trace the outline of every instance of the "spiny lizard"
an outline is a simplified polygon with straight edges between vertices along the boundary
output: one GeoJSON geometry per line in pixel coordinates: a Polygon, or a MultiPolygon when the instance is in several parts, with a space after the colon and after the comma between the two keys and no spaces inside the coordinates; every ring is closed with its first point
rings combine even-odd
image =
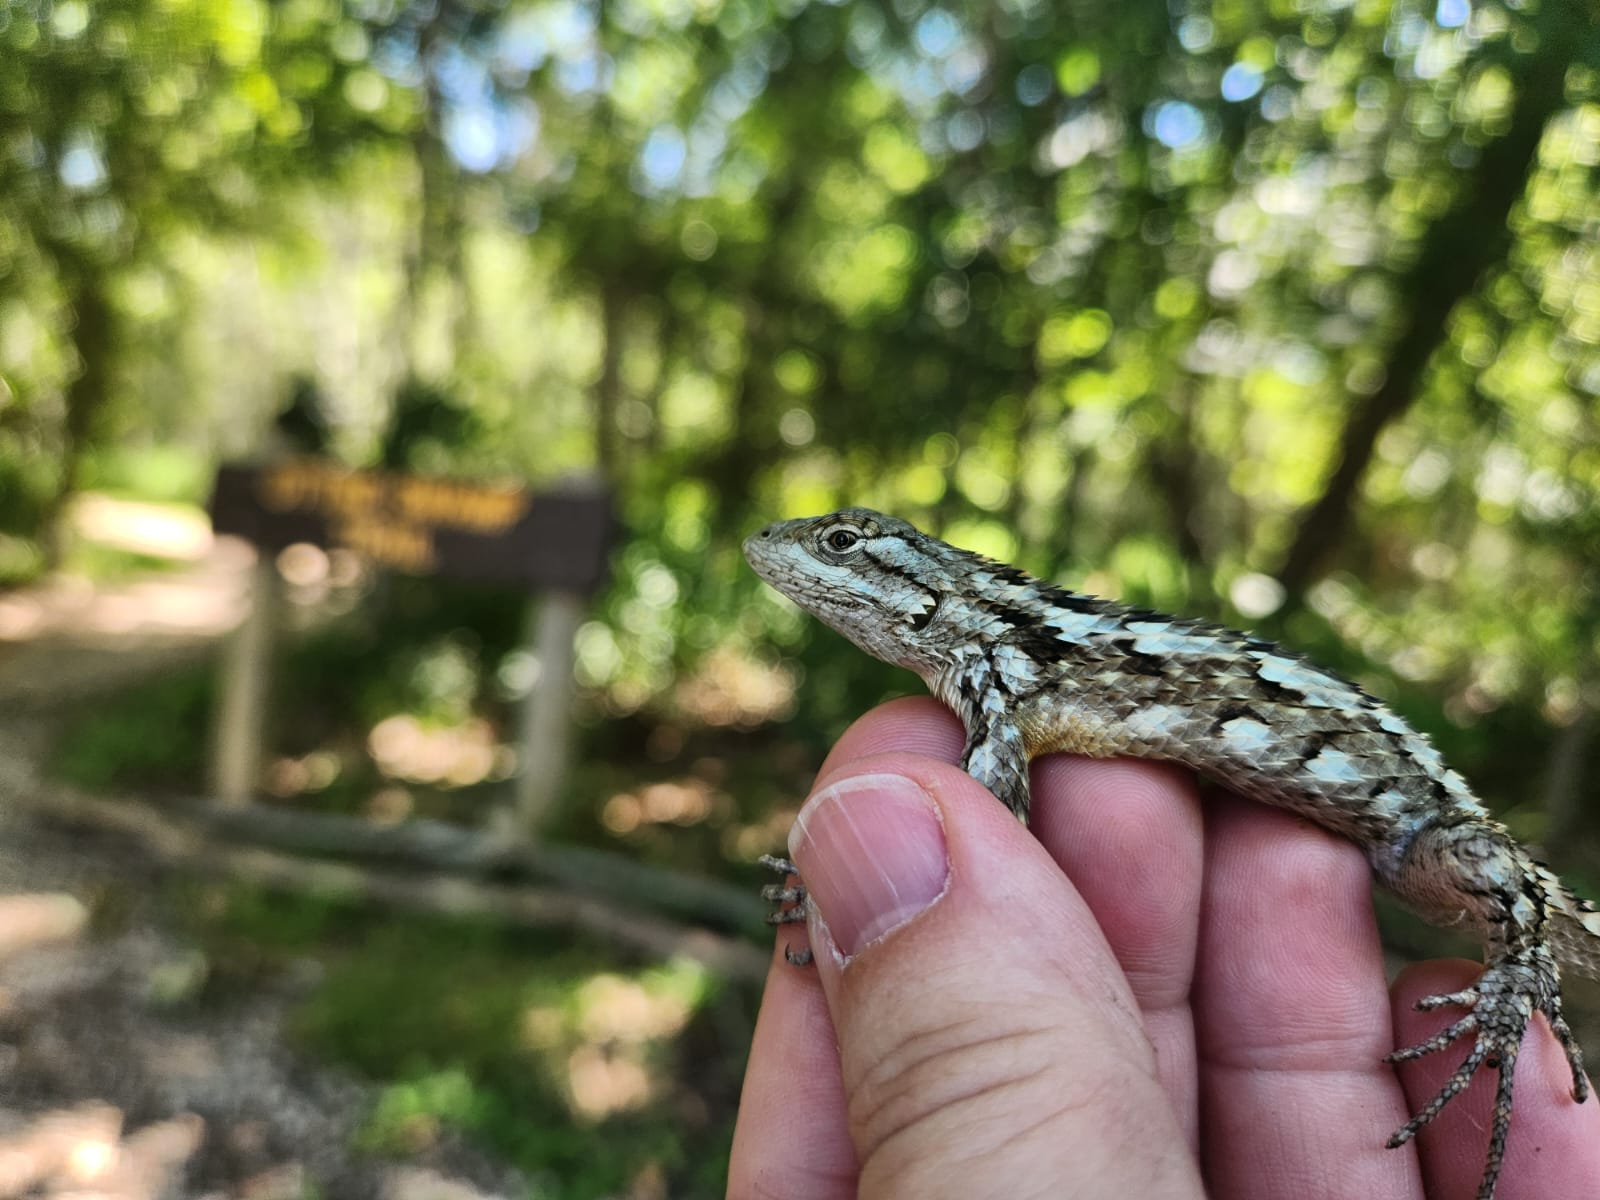
{"type": "MultiPolygon", "coordinates": [[[[1575,1101],[1588,1097],[1580,1050],[1562,1013],[1559,970],[1564,965],[1600,979],[1600,913],[1522,849],[1425,737],[1361,688],[1264,639],[1053,587],[1019,570],[949,545],[889,516],[854,507],[825,516],[772,523],[745,540],[744,553],[760,577],[872,655],[916,672],[967,728],[963,767],[1025,822],[1029,807],[1028,760],[1049,752],[1174,760],[1251,799],[1291,810],[1361,846],[1378,878],[1422,916],[1441,926],[1470,928],[1486,938],[1486,969],[1472,988],[1423,1000],[1421,1008],[1459,1006],[1466,1013],[1434,1037],[1388,1056],[1392,1063],[1418,1058],[1470,1036],[1472,1050],[1442,1090],[1390,1138],[1391,1148],[1411,1140],[1486,1064],[1497,1068],[1499,1086],[1479,1200],[1492,1200],[1510,1126],[1514,1069],[1524,1032],[1535,1012],[1544,1012],[1570,1063],[1575,1101]]],[[[767,888],[769,899],[798,903],[773,919],[804,919],[802,886],[767,888]]],[[[773,868],[793,874],[792,863],[767,858],[773,868]]]]}

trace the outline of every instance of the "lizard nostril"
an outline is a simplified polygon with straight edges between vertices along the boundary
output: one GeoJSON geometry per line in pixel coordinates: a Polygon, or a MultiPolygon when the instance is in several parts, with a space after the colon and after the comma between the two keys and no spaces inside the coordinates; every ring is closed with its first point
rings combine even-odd
{"type": "Polygon", "coordinates": [[[771,525],[761,528],[757,536],[764,540],[769,539],[772,535],[774,526],[771,525]]]}

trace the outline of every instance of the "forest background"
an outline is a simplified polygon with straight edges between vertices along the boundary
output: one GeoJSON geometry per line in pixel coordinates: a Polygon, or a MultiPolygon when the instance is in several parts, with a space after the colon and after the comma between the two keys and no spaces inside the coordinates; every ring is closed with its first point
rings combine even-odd
{"type": "MultiPolygon", "coordinates": [[[[769,519],[868,503],[1074,587],[1262,630],[1351,675],[1430,733],[1496,808],[1578,880],[1600,885],[1591,784],[1600,758],[1600,26],[1590,6],[1553,0],[1246,0],[961,4],[906,0],[12,0],[0,4],[0,577],[13,588],[61,569],[111,577],[161,564],[75,539],[67,513],[85,492],[199,509],[218,462],[260,455],[286,437],[348,463],[500,482],[596,475],[615,491],[622,530],[610,580],[577,635],[577,765],[550,834],[680,870],[754,883],[753,856],[776,848],[826,742],[867,705],[909,686],[762,588],[738,558],[739,536],[769,519]]],[[[641,963],[592,938],[436,927],[335,904],[263,899],[242,885],[193,933],[336,962],[297,1026],[303,1047],[371,1074],[388,1088],[368,1132],[380,1150],[437,1125],[467,1130],[556,1195],[716,1195],[753,1003],[748,990],[683,965],[641,963]],[[637,1067],[637,1081],[585,1099],[577,1068],[593,1003],[621,993],[644,1005],[606,1052],[637,1067]],[[420,961],[441,982],[395,990],[420,961]]],[[[314,810],[480,818],[503,779],[510,710],[530,682],[520,597],[424,580],[366,577],[287,655],[268,787],[277,802],[314,810]]],[[[174,672],[74,724],[56,756],[61,775],[87,788],[195,791],[204,785],[203,729],[215,682],[197,669],[174,672]]],[[[300,559],[301,580],[325,601],[330,566],[300,559]]]]}

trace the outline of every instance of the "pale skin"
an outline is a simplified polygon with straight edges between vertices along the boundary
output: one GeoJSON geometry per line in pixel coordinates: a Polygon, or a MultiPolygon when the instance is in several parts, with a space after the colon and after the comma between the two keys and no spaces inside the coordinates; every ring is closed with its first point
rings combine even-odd
{"type": "MultiPolygon", "coordinates": [[[[951,713],[927,697],[885,704],[847,730],[819,773],[819,787],[866,775],[909,778],[937,810],[950,856],[947,889],[930,907],[840,960],[831,930],[812,924],[815,969],[789,966],[781,948],[806,940],[798,926],[781,930],[752,1049],[730,1167],[729,1197],[829,1200],[858,1196],[1099,1196],[1447,1200],[1474,1195],[1494,1099],[1492,1086],[1472,1086],[1412,1143],[1391,1152],[1382,1141],[1447,1079],[1466,1046],[1393,1068],[1381,1061],[1392,1046],[1417,1043],[1450,1022],[1449,1013],[1412,1011],[1416,998],[1463,988],[1480,968],[1461,959],[1418,963],[1388,985],[1371,906],[1371,869],[1358,848],[1284,812],[1199,790],[1188,772],[1158,762],[1049,756],[1032,764],[1033,817],[1027,830],[958,767],[965,734],[951,713]]],[[[1573,1104],[1571,1072],[1542,1016],[1525,1037],[1517,1071],[1517,1115],[1496,1200],[1557,1200],[1591,1196],[1600,1173],[1600,1104],[1573,1104]]]]}

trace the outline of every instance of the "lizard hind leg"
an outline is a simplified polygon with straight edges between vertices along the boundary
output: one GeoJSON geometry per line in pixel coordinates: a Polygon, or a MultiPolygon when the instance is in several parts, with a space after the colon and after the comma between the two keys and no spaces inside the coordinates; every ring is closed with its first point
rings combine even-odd
{"type": "Polygon", "coordinates": [[[1484,819],[1426,828],[1415,837],[1388,882],[1401,897],[1442,924],[1470,924],[1485,929],[1488,935],[1487,967],[1473,985],[1457,992],[1427,997],[1416,1004],[1423,1011],[1454,1006],[1467,1011],[1433,1037],[1389,1055],[1390,1063],[1414,1060],[1444,1050],[1461,1039],[1471,1039],[1467,1056],[1438,1093],[1389,1139],[1391,1149],[1408,1142],[1468,1086],[1483,1065],[1495,1068],[1498,1078],[1486,1165],[1476,1200],[1492,1200],[1510,1129],[1515,1068],[1523,1038],[1536,1013],[1544,1013],[1567,1057],[1574,1079],[1574,1098],[1580,1101],[1587,1095],[1581,1052],[1562,1013],[1559,966],[1550,935],[1550,910],[1544,890],[1536,885],[1536,867],[1500,827],[1484,819]]]}
{"type": "Polygon", "coordinates": [[[1442,1051],[1462,1037],[1473,1038],[1467,1056],[1437,1094],[1388,1140],[1391,1149],[1405,1144],[1434,1119],[1452,1099],[1466,1089],[1482,1066],[1492,1066],[1499,1076],[1485,1168],[1476,1200],[1492,1200],[1504,1155],[1511,1122],[1514,1073],[1523,1037],[1535,1012],[1544,1012],[1566,1051],[1576,1080],[1583,1080],[1581,1056],[1561,1012],[1557,970],[1552,956],[1542,947],[1536,946],[1507,954],[1489,966],[1473,986],[1461,992],[1424,998],[1416,1006],[1422,1010],[1461,1005],[1469,1011],[1433,1037],[1387,1056],[1389,1063],[1409,1061],[1442,1051]]]}

